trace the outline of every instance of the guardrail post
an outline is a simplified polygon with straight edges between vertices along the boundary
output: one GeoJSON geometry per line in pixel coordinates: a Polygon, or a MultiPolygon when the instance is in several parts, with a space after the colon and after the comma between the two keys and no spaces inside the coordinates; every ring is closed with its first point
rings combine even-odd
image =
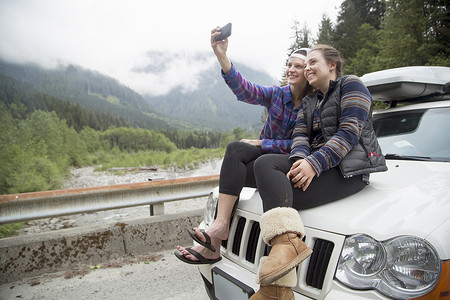
{"type": "Polygon", "coordinates": [[[164,203],[159,203],[161,204],[151,204],[150,207],[150,216],[160,215],[164,215],[164,203]]]}

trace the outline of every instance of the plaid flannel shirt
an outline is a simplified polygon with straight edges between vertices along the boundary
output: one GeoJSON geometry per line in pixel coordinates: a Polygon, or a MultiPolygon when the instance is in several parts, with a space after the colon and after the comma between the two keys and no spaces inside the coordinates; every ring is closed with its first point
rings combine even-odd
{"type": "Polygon", "coordinates": [[[294,108],[294,102],[291,94],[289,85],[283,87],[277,86],[268,87],[255,84],[249,82],[243,78],[233,64],[230,72],[222,75],[226,83],[236,96],[238,101],[240,101],[251,104],[264,106],[268,112],[267,118],[259,137],[262,141],[262,149],[263,153],[290,153],[291,147],[291,139],[297,116],[298,108],[294,108]]]}

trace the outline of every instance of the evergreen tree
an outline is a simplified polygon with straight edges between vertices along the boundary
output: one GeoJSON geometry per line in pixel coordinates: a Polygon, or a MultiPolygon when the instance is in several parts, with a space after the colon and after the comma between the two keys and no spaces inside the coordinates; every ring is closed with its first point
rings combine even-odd
{"type": "Polygon", "coordinates": [[[332,39],[334,34],[334,29],[333,24],[331,20],[328,16],[324,14],[322,17],[321,23],[319,26],[318,36],[316,40],[316,44],[324,44],[331,45],[332,47],[333,41],[332,39]]]}
{"type": "Polygon", "coordinates": [[[349,62],[355,57],[357,52],[361,49],[361,31],[358,29],[364,24],[368,24],[375,29],[378,30],[385,12],[385,4],[384,0],[344,0],[341,5],[341,10],[338,16],[338,20],[336,25],[336,29],[333,36],[333,45],[339,50],[341,55],[349,62]]]}
{"type": "Polygon", "coordinates": [[[17,130],[16,123],[8,109],[4,103],[0,103],[0,169],[0,194],[4,194],[8,191],[11,186],[10,171],[15,168],[14,163],[14,158],[18,155],[14,146],[14,140],[18,133],[17,130]]]}
{"type": "Polygon", "coordinates": [[[386,15],[382,25],[381,36],[380,68],[390,68],[402,66],[436,64],[450,66],[449,47],[450,34],[449,21],[449,11],[450,5],[448,1],[422,0],[389,0],[386,15]]]}
{"type": "Polygon", "coordinates": [[[367,73],[372,72],[379,70],[379,61],[377,57],[380,50],[380,47],[378,41],[378,31],[373,27],[369,24],[365,23],[358,28],[357,33],[357,37],[359,41],[359,48],[356,53],[354,57],[350,58],[347,63],[344,70],[346,74],[353,74],[361,76],[367,73]]]}
{"type": "Polygon", "coordinates": [[[435,38],[436,43],[437,47],[434,54],[429,60],[428,64],[433,65],[450,66],[450,2],[447,0],[439,0],[439,1],[432,2],[436,5],[433,8],[433,16],[430,21],[431,27],[436,29],[435,38]]]}
{"type": "Polygon", "coordinates": [[[244,132],[240,127],[236,127],[233,131],[233,135],[235,136],[235,139],[239,141],[240,140],[244,138],[244,132]]]}
{"type": "Polygon", "coordinates": [[[293,31],[293,35],[291,38],[292,42],[291,45],[288,50],[288,55],[289,55],[295,50],[299,48],[308,47],[310,47],[310,31],[307,27],[306,23],[302,26],[301,26],[299,21],[295,20],[294,19],[294,23],[291,28],[293,31]]]}

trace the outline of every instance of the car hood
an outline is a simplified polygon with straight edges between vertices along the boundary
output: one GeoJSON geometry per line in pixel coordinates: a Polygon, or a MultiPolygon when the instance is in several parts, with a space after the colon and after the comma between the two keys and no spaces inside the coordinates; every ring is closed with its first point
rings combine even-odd
{"type": "MultiPolygon", "coordinates": [[[[347,235],[359,233],[369,234],[380,241],[400,235],[413,235],[425,238],[448,219],[450,218],[450,163],[409,161],[401,160],[387,160],[389,170],[385,172],[371,174],[370,184],[361,191],[349,197],[324,205],[314,208],[300,211],[301,218],[306,227],[347,235]]],[[[242,209],[259,214],[263,211],[261,204],[255,205],[254,198],[260,198],[256,191],[249,199],[238,206],[242,209]]]]}

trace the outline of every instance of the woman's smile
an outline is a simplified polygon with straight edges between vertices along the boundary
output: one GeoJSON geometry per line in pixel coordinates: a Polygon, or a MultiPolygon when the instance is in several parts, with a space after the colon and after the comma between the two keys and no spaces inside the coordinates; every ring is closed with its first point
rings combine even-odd
{"type": "Polygon", "coordinates": [[[312,50],[309,54],[307,58],[306,65],[304,73],[305,78],[306,78],[311,86],[318,88],[324,93],[328,90],[329,80],[335,80],[336,78],[335,69],[337,65],[330,63],[329,64],[323,56],[322,52],[317,50],[316,51],[312,50]]]}
{"type": "Polygon", "coordinates": [[[300,82],[304,80],[304,73],[303,75],[305,63],[304,65],[304,59],[297,58],[293,57],[295,58],[290,58],[290,59],[287,66],[286,75],[288,82],[288,83],[292,85],[300,82]]]}

